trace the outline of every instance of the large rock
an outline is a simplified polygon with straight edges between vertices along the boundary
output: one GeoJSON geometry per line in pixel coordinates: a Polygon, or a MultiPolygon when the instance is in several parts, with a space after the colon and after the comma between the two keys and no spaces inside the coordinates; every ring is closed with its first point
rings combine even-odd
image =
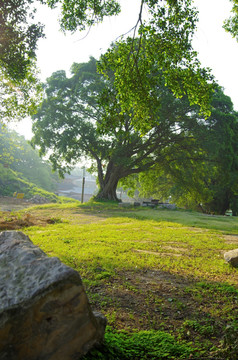
{"type": "Polygon", "coordinates": [[[234,249],[229,251],[224,254],[224,259],[230,264],[235,267],[238,267],[238,249],[234,249]]]}
{"type": "Polygon", "coordinates": [[[79,275],[76,271],[61,263],[59,259],[54,257],[47,257],[45,253],[33,244],[27,236],[20,232],[8,231],[0,233],[0,360],[77,360],[93,346],[103,340],[106,322],[103,316],[92,312],[79,275]]]}

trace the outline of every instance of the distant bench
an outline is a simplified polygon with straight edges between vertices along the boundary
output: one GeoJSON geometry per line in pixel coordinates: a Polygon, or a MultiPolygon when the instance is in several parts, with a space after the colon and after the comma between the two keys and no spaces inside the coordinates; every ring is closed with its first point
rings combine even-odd
{"type": "Polygon", "coordinates": [[[160,201],[156,199],[153,199],[149,201],[143,201],[142,206],[147,206],[154,207],[158,205],[163,205],[163,202],[160,202],[160,201]]]}

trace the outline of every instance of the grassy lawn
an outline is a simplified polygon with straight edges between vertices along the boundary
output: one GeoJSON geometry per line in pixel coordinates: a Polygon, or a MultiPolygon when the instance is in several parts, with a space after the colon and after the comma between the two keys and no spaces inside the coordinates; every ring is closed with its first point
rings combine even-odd
{"type": "Polygon", "coordinates": [[[238,248],[238,218],[206,215],[188,211],[180,211],[139,208],[120,208],[114,204],[89,203],[83,205],[75,204],[37,206],[26,210],[32,218],[51,218],[53,224],[27,227],[23,230],[35,244],[39,246],[50,256],[57,256],[66,264],[79,271],[83,280],[92,308],[100,311],[106,315],[108,324],[104,345],[86,356],[85,359],[134,359],[238,359],[238,269],[234,269],[224,261],[223,255],[225,251],[238,248]]]}

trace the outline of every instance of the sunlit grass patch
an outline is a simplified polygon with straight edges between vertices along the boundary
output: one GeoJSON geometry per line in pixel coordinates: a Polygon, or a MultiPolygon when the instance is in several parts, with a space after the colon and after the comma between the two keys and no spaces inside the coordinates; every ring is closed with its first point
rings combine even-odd
{"type": "Polygon", "coordinates": [[[178,223],[185,226],[208,229],[221,231],[225,233],[229,233],[238,234],[238,217],[236,217],[217,215],[213,216],[192,211],[180,210],[176,210],[158,209],[154,210],[148,209],[141,209],[131,216],[137,216],[138,219],[152,219],[156,221],[168,221],[174,223],[178,223]]]}
{"type": "MultiPolygon", "coordinates": [[[[54,209],[71,209],[76,208],[79,206],[80,202],[76,200],[70,199],[68,199],[68,201],[64,203],[51,203],[45,204],[35,205],[31,207],[28,207],[27,210],[28,212],[34,210],[54,209]]],[[[25,210],[23,210],[20,212],[25,212],[25,210]]]]}
{"type": "Polygon", "coordinates": [[[179,224],[166,222],[158,222],[151,220],[141,220],[123,217],[106,218],[99,223],[75,225],[67,224],[56,224],[52,227],[40,228],[31,228],[26,231],[34,242],[50,255],[59,256],[65,263],[75,267],[80,271],[86,267],[90,269],[99,266],[113,273],[122,270],[153,268],[179,273],[188,274],[199,277],[209,277],[226,275],[237,272],[224,262],[221,252],[231,248],[218,234],[210,231],[198,232],[183,227],[179,224]]]}

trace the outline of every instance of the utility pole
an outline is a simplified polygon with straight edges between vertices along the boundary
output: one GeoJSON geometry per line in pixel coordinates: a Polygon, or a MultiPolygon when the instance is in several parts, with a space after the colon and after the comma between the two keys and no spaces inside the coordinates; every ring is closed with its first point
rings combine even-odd
{"type": "Polygon", "coordinates": [[[83,167],[83,173],[82,186],[81,201],[82,204],[84,200],[84,192],[85,178],[85,167],[83,167]]]}

